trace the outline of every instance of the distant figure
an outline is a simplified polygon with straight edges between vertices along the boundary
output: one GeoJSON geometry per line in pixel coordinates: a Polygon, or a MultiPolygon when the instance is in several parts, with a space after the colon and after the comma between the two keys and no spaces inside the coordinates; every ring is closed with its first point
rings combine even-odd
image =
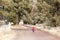
{"type": "Polygon", "coordinates": [[[9,21],[9,25],[8,23],[9,27],[8,28],[10,31],[11,27],[11,23],[9,21]]]}
{"type": "Polygon", "coordinates": [[[24,24],[22,19],[21,21],[20,19],[19,25],[23,25],[24,24]]]}
{"type": "Polygon", "coordinates": [[[35,28],[33,26],[32,29],[33,33],[35,30],[35,28]]]}

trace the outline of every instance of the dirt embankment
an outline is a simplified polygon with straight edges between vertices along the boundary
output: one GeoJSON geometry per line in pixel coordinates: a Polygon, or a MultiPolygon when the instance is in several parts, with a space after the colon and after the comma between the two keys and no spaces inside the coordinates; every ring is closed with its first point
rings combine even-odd
{"type": "Polygon", "coordinates": [[[60,37],[60,27],[52,27],[41,25],[35,25],[36,28],[46,31],[52,34],[60,37]]]}

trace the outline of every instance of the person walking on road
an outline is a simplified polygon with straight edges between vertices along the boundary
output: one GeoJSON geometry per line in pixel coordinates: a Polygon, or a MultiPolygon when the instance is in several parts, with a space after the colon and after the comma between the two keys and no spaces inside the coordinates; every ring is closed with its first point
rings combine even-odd
{"type": "Polygon", "coordinates": [[[35,28],[33,26],[32,29],[33,33],[35,30],[35,28]]]}

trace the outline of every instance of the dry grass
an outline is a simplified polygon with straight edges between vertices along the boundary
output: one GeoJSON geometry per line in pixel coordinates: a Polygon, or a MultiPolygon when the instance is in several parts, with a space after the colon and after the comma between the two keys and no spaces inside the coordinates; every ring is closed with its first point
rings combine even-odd
{"type": "Polygon", "coordinates": [[[26,29],[28,28],[22,25],[14,25],[10,28],[15,29],[26,29]]]}
{"type": "Polygon", "coordinates": [[[60,37],[60,27],[52,27],[49,29],[50,28],[45,28],[41,26],[39,27],[40,26],[36,26],[36,28],[46,31],[52,34],[60,37]]]}

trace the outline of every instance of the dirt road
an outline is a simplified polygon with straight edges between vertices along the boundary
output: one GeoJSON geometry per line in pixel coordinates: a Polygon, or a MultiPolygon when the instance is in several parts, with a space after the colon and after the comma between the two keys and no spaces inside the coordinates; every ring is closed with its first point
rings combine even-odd
{"type": "Polygon", "coordinates": [[[17,34],[15,38],[12,40],[60,40],[60,37],[57,37],[46,32],[36,29],[34,33],[33,31],[32,33],[31,28],[29,28],[27,29],[15,30],[14,30],[17,34]]]}

